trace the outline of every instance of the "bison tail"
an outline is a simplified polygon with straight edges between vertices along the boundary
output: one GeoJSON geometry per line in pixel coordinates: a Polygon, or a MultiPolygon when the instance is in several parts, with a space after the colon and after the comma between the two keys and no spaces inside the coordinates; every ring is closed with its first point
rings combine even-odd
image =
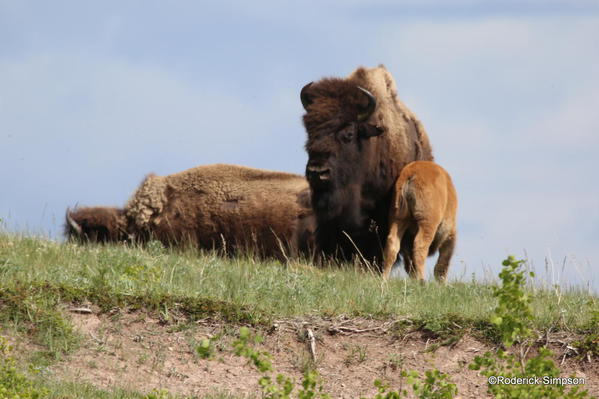
{"type": "Polygon", "coordinates": [[[401,185],[399,196],[397,196],[396,209],[396,213],[398,217],[402,218],[406,218],[410,217],[413,208],[414,198],[413,192],[412,181],[411,177],[407,179],[401,185]]]}

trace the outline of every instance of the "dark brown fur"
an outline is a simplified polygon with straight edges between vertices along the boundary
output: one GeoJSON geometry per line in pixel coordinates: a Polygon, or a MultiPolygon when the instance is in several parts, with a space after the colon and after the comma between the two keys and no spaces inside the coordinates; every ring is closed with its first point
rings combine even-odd
{"type": "Polygon", "coordinates": [[[111,242],[127,241],[131,238],[127,232],[127,223],[124,210],[110,207],[85,207],[78,208],[73,211],[67,210],[66,221],[64,228],[66,237],[75,238],[87,242],[100,242],[104,243],[111,242]]]}
{"type": "Polygon", "coordinates": [[[309,157],[306,174],[310,184],[312,203],[317,219],[317,248],[329,255],[341,254],[345,259],[355,255],[354,243],[368,261],[381,261],[383,243],[387,233],[387,218],[393,185],[404,165],[415,160],[433,160],[432,150],[426,132],[414,114],[400,102],[397,96],[394,79],[382,65],[376,68],[359,68],[346,78],[326,78],[307,87],[303,92],[304,105],[307,111],[303,119],[308,136],[306,147],[309,157]],[[377,104],[372,114],[365,120],[360,120],[359,116],[368,104],[368,99],[358,86],[367,90],[376,98],[377,104]],[[353,244],[346,237],[344,232],[352,236],[353,244]]]}
{"type": "MultiPolygon", "coordinates": [[[[164,177],[148,175],[122,211],[111,208],[84,208],[71,213],[70,217],[83,229],[84,216],[90,221],[90,214],[97,217],[93,225],[101,225],[111,232],[108,236],[119,240],[131,237],[142,243],[154,238],[167,245],[195,245],[201,248],[211,248],[224,249],[227,253],[251,252],[258,256],[283,258],[309,252],[315,226],[315,222],[310,205],[308,184],[302,176],[285,173],[268,171],[238,166],[218,164],[198,167],[164,177]],[[120,215],[119,225],[126,225],[126,235],[118,234],[112,230],[114,215],[120,215]]],[[[68,220],[65,226],[67,236],[72,237],[80,236],[68,220]]],[[[87,237],[89,233],[85,231],[83,235],[87,237]]]]}

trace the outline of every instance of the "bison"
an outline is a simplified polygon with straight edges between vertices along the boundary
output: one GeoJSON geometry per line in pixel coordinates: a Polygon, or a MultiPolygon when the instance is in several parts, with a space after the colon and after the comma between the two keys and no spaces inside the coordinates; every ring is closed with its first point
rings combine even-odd
{"type": "Polygon", "coordinates": [[[409,164],[403,168],[396,183],[389,216],[389,230],[384,253],[384,278],[388,278],[401,246],[401,239],[408,230],[414,238],[411,258],[404,255],[404,265],[409,275],[423,281],[426,255],[432,256],[438,249],[439,256],[434,269],[435,278],[444,283],[455,245],[456,237],[456,223],[457,201],[456,191],[449,174],[440,166],[434,162],[424,161],[417,161],[409,164]]]}
{"type": "Polygon", "coordinates": [[[198,167],[163,177],[151,174],[145,178],[123,209],[101,207],[81,208],[73,211],[67,210],[65,228],[67,238],[97,242],[133,241],[143,243],[155,238],[167,246],[195,245],[201,248],[222,249],[229,253],[249,251],[260,257],[275,257],[281,259],[299,254],[306,254],[310,251],[315,228],[315,220],[310,204],[308,183],[303,176],[286,173],[262,170],[232,165],[219,164],[198,167]]]}
{"type": "MultiPolygon", "coordinates": [[[[306,168],[306,174],[311,190],[311,201],[317,220],[316,242],[318,251],[330,255],[338,254],[347,259],[355,255],[357,250],[368,260],[381,266],[383,240],[387,236],[388,226],[387,220],[394,184],[405,164],[417,160],[433,160],[432,151],[427,134],[419,120],[398,98],[394,79],[384,66],[373,68],[358,68],[346,78],[327,78],[305,85],[301,91],[301,100],[306,112],[302,118],[308,136],[305,147],[309,157],[306,168]]],[[[405,251],[409,251],[409,245],[405,245],[405,251]]]]}

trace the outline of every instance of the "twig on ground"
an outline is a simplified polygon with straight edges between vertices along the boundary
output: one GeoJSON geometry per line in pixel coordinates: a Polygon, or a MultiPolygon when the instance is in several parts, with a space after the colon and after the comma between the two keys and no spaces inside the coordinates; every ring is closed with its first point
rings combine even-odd
{"type": "Polygon", "coordinates": [[[359,333],[370,332],[379,330],[386,331],[386,329],[380,326],[378,327],[368,328],[362,329],[352,328],[340,326],[331,326],[327,329],[329,333],[359,333]]]}
{"type": "Polygon", "coordinates": [[[315,338],[314,334],[310,328],[306,328],[307,334],[307,336],[309,344],[310,354],[313,361],[316,361],[316,345],[315,338]]]}
{"type": "Polygon", "coordinates": [[[70,312],[82,314],[91,314],[93,313],[91,309],[84,307],[76,307],[78,308],[73,308],[69,309],[70,312]]]}

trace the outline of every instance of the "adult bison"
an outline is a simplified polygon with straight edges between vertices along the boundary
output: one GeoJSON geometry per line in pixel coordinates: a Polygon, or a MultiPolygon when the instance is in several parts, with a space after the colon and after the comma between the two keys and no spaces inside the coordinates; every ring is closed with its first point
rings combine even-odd
{"type": "Polygon", "coordinates": [[[308,185],[304,177],[287,173],[268,171],[233,165],[218,164],[198,167],[163,177],[152,175],[147,176],[123,209],[100,207],[82,208],[71,211],[67,210],[65,228],[66,237],[88,241],[101,242],[127,241],[144,242],[155,238],[166,245],[193,245],[203,248],[218,248],[230,252],[249,251],[258,256],[282,258],[308,252],[315,227],[315,220],[311,210],[308,185]]]}
{"type": "MultiPolygon", "coordinates": [[[[330,255],[340,255],[345,258],[353,257],[356,247],[365,258],[380,265],[382,258],[382,248],[387,234],[389,207],[394,184],[401,170],[407,163],[417,160],[433,160],[432,151],[427,134],[419,120],[398,98],[394,79],[383,65],[373,68],[358,68],[346,78],[326,78],[314,83],[307,84],[301,91],[301,100],[306,112],[303,118],[308,137],[305,147],[309,156],[305,173],[311,188],[311,200],[317,221],[316,241],[318,250],[330,255]]],[[[409,243],[405,243],[402,252],[409,251],[409,243]]]]}

